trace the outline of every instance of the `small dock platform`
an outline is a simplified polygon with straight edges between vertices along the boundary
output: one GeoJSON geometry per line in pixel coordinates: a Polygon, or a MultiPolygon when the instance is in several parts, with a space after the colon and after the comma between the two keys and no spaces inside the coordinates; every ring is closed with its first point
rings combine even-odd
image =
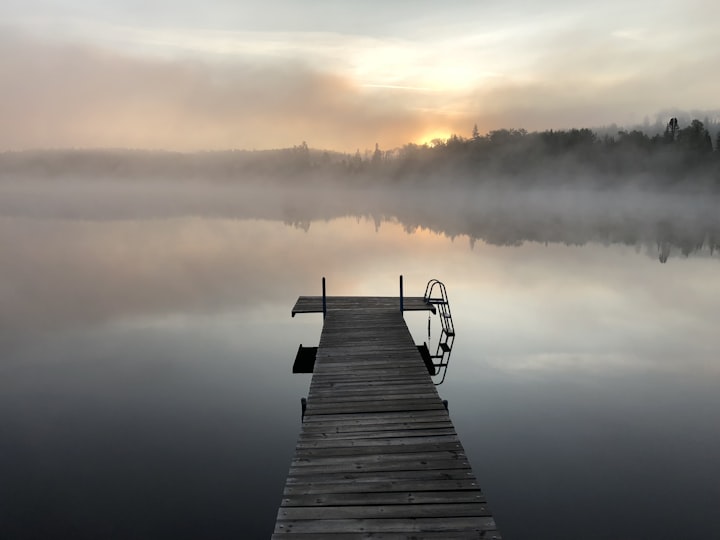
{"type": "MultiPolygon", "coordinates": [[[[327,297],[326,313],[302,425],[277,517],[273,539],[430,539],[501,538],[450,418],[404,321],[398,297],[327,297]]],[[[322,297],[301,297],[293,309],[292,314],[322,312],[322,297]]],[[[420,298],[404,298],[404,310],[436,310],[420,298]]]]}
{"type": "MultiPolygon", "coordinates": [[[[330,296],[326,298],[327,309],[332,311],[347,310],[355,311],[359,309],[379,309],[394,310],[399,313],[400,305],[399,297],[389,297],[385,296],[375,297],[330,296]]],[[[297,301],[291,312],[293,317],[297,314],[304,313],[323,313],[323,296],[301,296],[297,301]]],[[[426,303],[423,297],[403,297],[403,311],[428,311],[437,312],[434,305],[426,303]]]]}

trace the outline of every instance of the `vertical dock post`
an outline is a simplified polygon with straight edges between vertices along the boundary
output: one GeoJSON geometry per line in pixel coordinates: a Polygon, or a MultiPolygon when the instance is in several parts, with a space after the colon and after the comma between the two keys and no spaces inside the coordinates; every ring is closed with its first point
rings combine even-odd
{"type": "Polygon", "coordinates": [[[404,311],[404,300],[403,281],[403,277],[401,274],[399,278],[400,292],[400,309],[401,315],[404,311]]]}
{"type": "Polygon", "coordinates": [[[327,311],[326,302],[326,280],[324,276],[322,279],[322,297],[323,319],[325,319],[327,311]]]}

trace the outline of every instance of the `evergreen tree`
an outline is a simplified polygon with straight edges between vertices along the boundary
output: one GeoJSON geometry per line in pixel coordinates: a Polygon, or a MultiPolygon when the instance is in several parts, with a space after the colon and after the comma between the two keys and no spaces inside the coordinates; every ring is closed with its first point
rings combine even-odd
{"type": "Polygon", "coordinates": [[[375,149],[372,158],[372,163],[375,165],[379,164],[382,160],[383,153],[382,152],[379,148],[379,146],[377,142],[375,145],[375,149]]]}
{"type": "Polygon", "coordinates": [[[682,144],[686,151],[701,153],[712,152],[712,143],[711,138],[702,121],[696,119],[691,122],[690,126],[683,129],[679,130],[677,137],[678,143],[682,144]]]}

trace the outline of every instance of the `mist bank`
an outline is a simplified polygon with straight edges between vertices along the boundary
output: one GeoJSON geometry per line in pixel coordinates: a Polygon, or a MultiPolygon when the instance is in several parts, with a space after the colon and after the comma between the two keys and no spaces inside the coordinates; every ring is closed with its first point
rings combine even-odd
{"type": "Polygon", "coordinates": [[[377,145],[374,150],[349,154],[312,149],[304,142],[291,148],[261,151],[236,150],[190,153],[137,150],[62,150],[7,152],[0,155],[0,178],[11,179],[36,178],[69,178],[164,179],[173,180],[192,179],[262,185],[315,184],[349,186],[403,185],[415,187],[433,185],[471,186],[484,185],[520,188],[547,187],[578,187],[600,189],[615,189],[630,186],[647,190],[676,191],[720,191],[720,130],[714,147],[712,133],[701,120],[693,120],[683,128],[673,117],[663,133],[648,134],[636,129],[601,136],[589,129],[527,133],[524,129],[495,130],[481,136],[475,128],[470,139],[455,135],[447,139],[437,139],[425,145],[410,144],[386,152],[377,145]]]}
{"type": "Polygon", "coordinates": [[[309,186],[279,187],[193,181],[52,180],[0,181],[0,217],[7,228],[18,221],[88,221],[93,222],[166,220],[186,217],[216,219],[277,221],[307,231],[314,222],[350,217],[370,219],[379,227],[385,222],[399,222],[408,233],[421,229],[427,229],[451,238],[467,237],[471,245],[478,241],[496,245],[518,245],[524,242],[555,243],[578,245],[588,243],[621,244],[635,246],[664,262],[672,256],[706,255],[717,256],[720,245],[720,195],[645,191],[633,188],[602,190],[563,187],[518,189],[483,185],[471,187],[447,186],[407,188],[398,185],[341,187],[309,186]]]}

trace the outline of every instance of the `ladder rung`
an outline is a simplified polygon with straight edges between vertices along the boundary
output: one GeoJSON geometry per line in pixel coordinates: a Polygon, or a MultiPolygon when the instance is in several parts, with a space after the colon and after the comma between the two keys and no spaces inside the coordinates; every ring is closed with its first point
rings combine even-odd
{"type": "Polygon", "coordinates": [[[446,352],[450,352],[451,348],[447,343],[441,342],[440,344],[440,348],[444,351],[446,352]]]}

